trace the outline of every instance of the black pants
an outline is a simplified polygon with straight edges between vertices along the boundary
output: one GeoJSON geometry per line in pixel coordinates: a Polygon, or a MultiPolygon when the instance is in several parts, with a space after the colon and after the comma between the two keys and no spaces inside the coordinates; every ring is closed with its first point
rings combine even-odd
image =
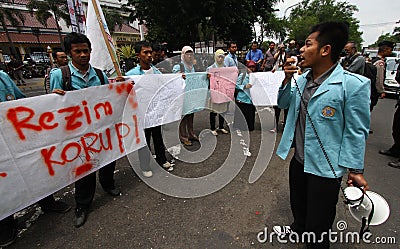
{"type": "Polygon", "coordinates": [[[389,149],[396,153],[400,153],[400,107],[397,107],[396,111],[395,111],[393,120],[392,129],[392,135],[394,142],[393,146],[389,149]]]}
{"type": "Polygon", "coordinates": [[[162,165],[163,164],[167,161],[165,154],[165,147],[163,142],[161,126],[157,126],[155,127],[147,128],[144,130],[146,139],[147,145],[150,149],[151,136],[153,139],[154,151],[156,156],[156,160],[158,164],[162,165]]]}
{"type": "Polygon", "coordinates": [[[216,128],[216,117],[218,114],[219,127],[219,129],[223,129],[224,127],[224,117],[220,114],[214,113],[216,112],[210,112],[210,124],[211,130],[215,130],[216,128]]]}
{"type": "Polygon", "coordinates": [[[254,105],[236,101],[236,104],[238,108],[235,108],[234,124],[234,128],[237,128],[243,130],[247,130],[252,131],[254,130],[255,116],[255,107],[254,105]],[[241,111],[243,115],[245,120],[241,121],[239,118],[240,113],[241,111]],[[246,125],[245,123],[244,125],[244,121],[248,124],[246,125]]]}
{"type": "Polygon", "coordinates": [[[377,104],[380,96],[380,94],[376,92],[371,92],[370,101],[371,99],[370,108],[370,112],[372,112],[372,111],[377,104]]]}
{"type": "MultiPolygon", "coordinates": [[[[289,174],[290,196],[291,209],[294,219],[292,226],[292,229],[299,234],[300,238],[303,232],[314,232],[316,236],[316,241],[320,240],[322,232],[328,232],[332,227],[336,213],[336,203],[337,205],[341,178],[337,179],[333,178],[326,178],[307,173],[304,172],[304,165],[299,162],[293,157],[290,163],[289,174]]],[[[307,248],[319,248],[317,249],[329,248],[329,238],[326,234],[322,243],[307,243],[307,248]]]]}
{"type": "MultiPolygon", "coordinates": [[[[96,171],[86,176],[75,182],[75,194],[76,208],[90,209],[89,208],[94,196],[96,188],[96,171]]],[[[99,174],[99,180],[101,185],[103,189],[112,189],[115,187],[114,182],[114,172],[116,164],[116,160],[98,170],[99,174]]]]}
{"type": "Polygon", "coordinates": [[[0,234],[8,234],[9,230],[14,229],[16,229],[17,223],[18,222],[14,219],[13,215],[11,215],[7,217],[0,221],[0,234]]]}
{"type": "MultiPolygon", "coordinates": [[[[280,114],[282,109],[278,108],[278,106],[273,106],[275,113],[276,128],[278,131],[279,120],[280,118],[280,114]]],[[[284,126],[285,126],[287,118],[288,113],[288,109],[284,109],[284,126]]]]}

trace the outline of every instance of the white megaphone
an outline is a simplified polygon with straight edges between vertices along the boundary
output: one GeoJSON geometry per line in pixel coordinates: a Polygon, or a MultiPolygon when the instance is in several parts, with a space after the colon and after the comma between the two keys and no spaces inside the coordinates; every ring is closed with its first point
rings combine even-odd
{"type": "Polygon", "coordinates": [[[357,221],[361,222],[365,219],[370,222],[368,225],[379,225],[385,222],[388,218],[390,214],[390,208],[388,204],[384,198],[378,194],[374,192],[370,191],[363,192],[360,188],[351,186],[353,187],[347,187],[344,191],[346,199],[347,197],[349,210],[351,214],[357,221]],[[369,216],[372,215],[372,217],[369,216]]]}

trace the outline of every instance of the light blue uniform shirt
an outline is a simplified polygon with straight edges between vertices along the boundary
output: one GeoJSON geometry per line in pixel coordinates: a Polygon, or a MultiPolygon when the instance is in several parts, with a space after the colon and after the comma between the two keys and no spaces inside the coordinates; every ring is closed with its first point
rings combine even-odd
{"type": "Polygon", "coordinates": [[[228,53],[228,54],[224,59],[224,63],[226,67],[236,67],[238,66],[238,62],[237,57],[235,54],[228,53]]]}
{"type": "MultiPolygon", "coordinates": [[[[343,176],[346,172],[348,168],[355,169],[363,169],[364,165],[364,157],[366,142],[368,135],[370,120],[370,80],[362,76],[348,72],[343,70],[342,66],[339,64],[327,79],[323,81],[308,102],[307,109],[323,145],[331,162],[337,177],[343,176]]],[[[288,156],[290,149],[294,144],[296,124],[299,116],[300,108],[300,97],[297,89],[288,84],[279,89],[278,98],[278,107],[282,109],[289,108],[285,128],[279,145],[276,152],[278,156],[284,159],[288,156]]],[[[320,147],[310,122],[307,117],[305,126],[304,149],[304,172],[323,177],[330,178],[334,178],[332,171],[320,147]]],[[[306,84],[308,71],[301,75],[297,80],[301,92],[303,92],[306,84]]]]}
{"type": "MultiPolygon", "coordinates": [[[[71,73],[71,82],[73,90],[78,90],[94,86],[100,86],[101,82],[96,73],[93,67],[89,64],[89,70],[84,74],[71,64],[73,62],[69,62],[68,66],[69,66],[71,73]]],[[[62,74],[61,69],[57,69],[50,72],[50,90],[52,91],[55,89],[63,89],[62,74]]],[[[108,79],[105,73],[103,71],[103,76],[106,84],[108,84],[108,79]]]]}
{"type": "MultiPolygon", "coordinates": [[[[126,73],[126,75],[142,75],[147,73],[150,71],[145,71],[141,69],[140,64],[139,64],[134,68],[133,68],[126,73]]],[[[157,68],[152,65],[150,65],[150,67],[152,71],[151,73],[156,74],[161,74],[161,73],[157,68]]]]}
{"type": "Polygon", "coordinates": [[[8,76],[8,74],[0,70],[0,102],[9,101],[26,97],[15,84],[13,80],[8,76]]]}
{"type": "Polygon", "coordinates": [[[242,81],[243,75],[243,73],[242,73],[238,76],[236,84],[236,89],[238,89],[239,90],[237,95],[236,100],[247,104],[252,104],[252,101],[250,95],[250,91],[249,89],[245,89],[245,87],[249,82],[249,75],[247,72],[246,74],[243,80],[242,81]]]}
{"type": "MultiPolygon", "coordinates": [[[[185,63],[181,62],[183,64],[184,68],[184,72],[181,73],[191,73],[195,72],[194,66],[193,65],[191,70],[189,70],[189,69],[186,65],[185,63]]],[[[181,72],[181,64],[178,64],[174,65],[173,70],[172,68],[172,73],[177,73],[181,72]]]]}

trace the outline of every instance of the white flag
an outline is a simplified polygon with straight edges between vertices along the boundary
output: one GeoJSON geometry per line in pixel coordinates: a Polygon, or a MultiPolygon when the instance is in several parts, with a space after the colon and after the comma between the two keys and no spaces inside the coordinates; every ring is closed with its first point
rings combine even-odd
{"type": "Polygon", "coordinates": [[[86,34],[91,42],[92,51],[91,56],[90,64],[104,71],[109,78],[115,78],[117,75],[116,70],[113,63],[112,58],[108,50],[106,42],[110,45],[114,58],[116,58],[116,54],[114,45],[106,22],[103,14],[101,8],[100,4],[98,0],[89,0],[88,5],[86,23],[86,34]],[[99,11],[98,15],[99,15],[103,27],[107,37],[107,41],[103,37],[102,31],[94,8],[94,3],[96,4],[99,11]]]}

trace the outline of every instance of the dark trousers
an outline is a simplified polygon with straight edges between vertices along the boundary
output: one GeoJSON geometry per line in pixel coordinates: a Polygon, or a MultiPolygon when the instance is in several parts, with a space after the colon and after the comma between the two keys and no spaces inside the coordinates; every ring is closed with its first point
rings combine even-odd
{"type": "Polygon", "coordinates": [[[216,112],[210,112],[210,122],[211,130],[215,130],[216,128],[216,116],[218,115],[219,129],[223,129],[224,127],[224,117],[220,114],[214,113],[216,112]]]}
{"type": "Polygon", "coordinates": [[[370,106],[370,112],[372,112],[372,111],[377,104],[380,96],[380,94],[376,92],[371,92],[370,101],[371,99],[370,106]]]}
{"type": "MultiPolygon", "coordinates": [[[[76,208],[80,208],[87,209],[89,208],[94,196],[96,188],[96,171],[86,176],[75,182],[75,194],[76,208]]],[[[99,180],[101,185],[103,189],[114,189],[114,172],[116,164],[116,160],[98,170],[99,174],[99,180]]]]}
{"type": "Polygon", "coordinates": [[[254,105],[236,101],[236,104],[238,108],[235,108],[234,125],[235,128],[238,128],[242,130],[247,130],[252,131],[254,130],[255,116],[255,107],[254,105]],[[248,124],[241,124],[244,122],[238,118],[241,111],[243,115],[245,120],[244,121],[248,124]]]}
{"type": "Polygon", "coordinates": [[[400,153],[400,107],[397,107],[395,112],[394,115],[392,127],[392,135],[394,142],[393,146],[389,149],[396,153],[400,153]]]}
{"type": "MultiPolygon", "coordinates": [[[[273,106],[275,113],[276,129],[278,129],[279,122],[280,116],[281,110],[283,110],[277,107],[279,106],[273,106]]],[[[284,126],[285,126],[288,113],[288,109],[284,109],[284,126]]]]}
{"type": "Polygon", "coordinates": [[[150,148],[151,138],[152,136],[153,140],[154,150],[156,156],[156,160],[158,164],[162,165],[163,164],[167,161],[165,154],[165,147],[163,141],[162,134],[162,130],[161,126],[155,126],[157,127],[153,127],[145,129],[145,135],[148,148],[150,148]]]}
{"type": "MultiPolygon", "coordinates": [[[[337,179],[333,178],[326,178],[307,173],[304,172],[304,165],[299,162],[293,157],[290,163],[289,174],[290,198],[291,208],[294,220],[293,224],[291,226],[293,230],[299,234],[300,238],[303,232],[314,232],[316,236],[316,241],[320,240],[322,232],[328,232],[332,227],[336,213],[336,203],[337,205],[341,178],[337,179]]],[[[307,243],[307,248],[319,248],[317,249],[329,248],[329,238],[326,234],[322,243],[307,243]]]]}
{"type": "Polygon", "coordinates": [[[0,221],[0,234],[8,234],[9,230],[16,229],[17,223],[18,222],[14,219],[13,215],[11,215],[7,217],[0,221]]]}
{"type": "Polygon", "coordinates": [[[55,200],[53,195],[52,194],[38,201],[38,203],[41,208],[45,208],[55,203],[55,200]]]}
{"type": "Polygon", "coordinates": [[[179,127],[179,135],[181,142],[188,141],[192,138],[197,137],[194,132],[193,124],[194,120],[194,113],[189,114],[185,115],[184,116],[181,121],[179,127]]]}

